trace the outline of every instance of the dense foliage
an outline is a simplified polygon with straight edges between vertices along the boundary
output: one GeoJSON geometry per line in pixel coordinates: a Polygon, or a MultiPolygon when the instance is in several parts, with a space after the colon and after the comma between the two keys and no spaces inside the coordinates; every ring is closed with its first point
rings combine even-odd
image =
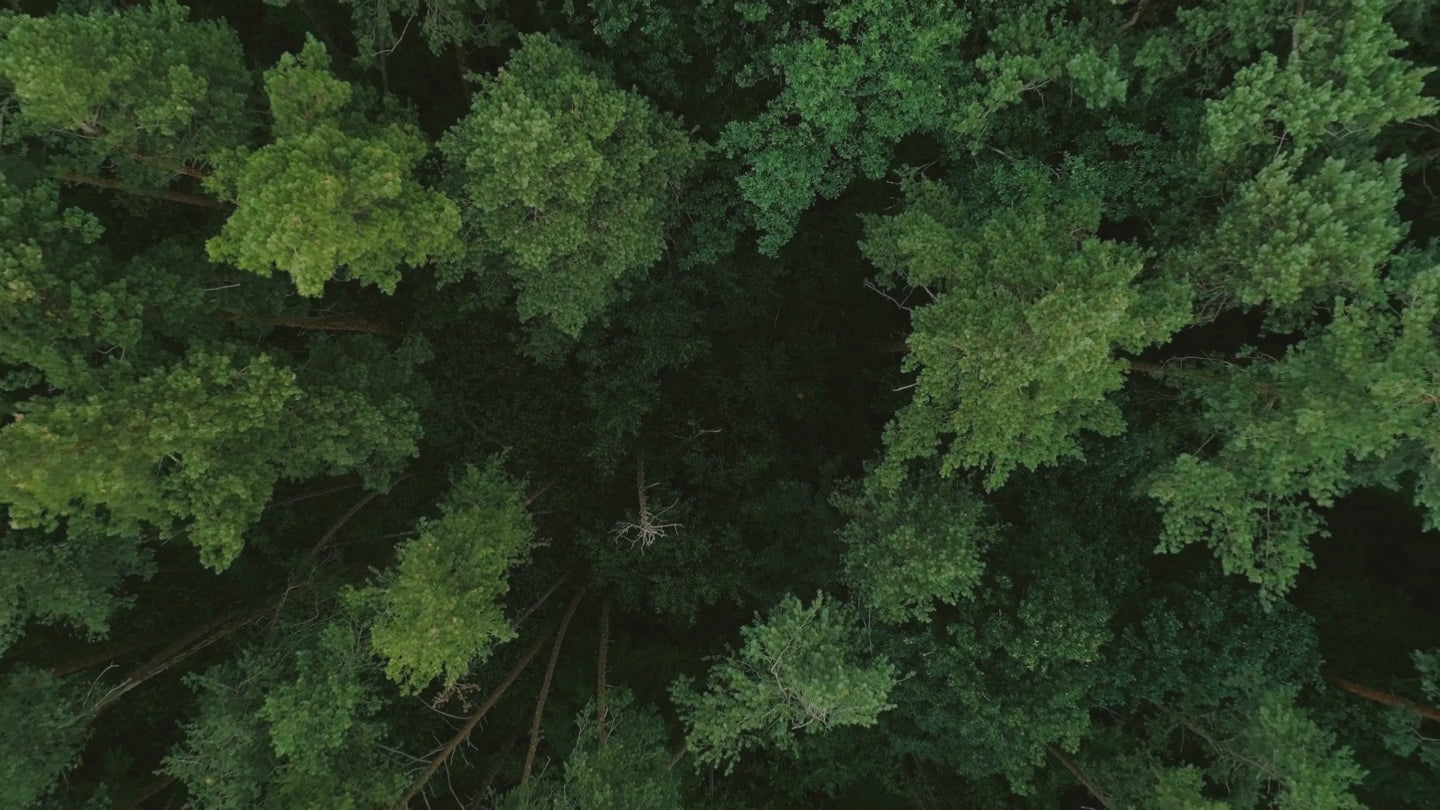
{"type": "Polygon", "coordinates": [[[1440,154],[1440,4],[1376,0],[6,0],[0,22],[0,808],[162,808],[1031,808],[1352,810],[1434,808],[1440,781],[1440,203],[1427,176],[1440,154]]]}

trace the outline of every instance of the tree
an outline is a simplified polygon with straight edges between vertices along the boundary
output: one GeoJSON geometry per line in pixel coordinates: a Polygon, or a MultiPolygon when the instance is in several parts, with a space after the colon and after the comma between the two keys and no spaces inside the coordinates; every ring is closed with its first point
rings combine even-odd
{"type": "Polygon", "coordinates": [[[377,612],[371,631],[375,651],[387,659],[386,675],[409,691],[418,691],[442,675],[446,687],[453,686],[475,659],[484,660],[493,646],[517,637],[502,610],[500,600],[508,590],[506,576],[510,568],[525,557],[535,532],[524,509],[521,491],[504,477],[496,462],[481,468],[470,468],[455,485],[439,519],[422,521],[417,527],[417,536],[399,548],[397,565],[373,586],[356,593],[356,598],[374,605],[377,612]]]}
{"type": "Polygon", "coordinates": [[[672,696],[685,715],[688,748],[700,763],[731,769],[742,752],[759,747],[794,750],[793,732],[812,734],[842,726],[874,724],[878,715],[891,706],[886,701],[895,684],[897,671],[882,658],[869,660],[857,648],[857,626],[854,616],[843,605],[829,606],[821,594],[808,606],[789,596],[764,619],[742,630],[743,647],[711,668],[704,693],[698,693],[683,679],[672,686],[672,696]]]}
{"type": "Polygon", "coordinates": [[[1031,469],[1077,454],[1076,434],[1083,430],[1114,436],[1125,429],[1118,410],[1106,396],[1122,388],[1126,365],[1119,352],[1137,353],[1166,339],[1189,321],[1189,300],[1185,288],[1158,280],[1141,280],[1146,255],[1131,246],[1094,237],[1103,209],[1081,165],[1057,185],[1038,167],[1022,167],[991,182],[1018,199],[981,222],[967,222],[967,206],[940,186],[923,183],[911,189],[911,206],[905,213],[872,223],[864,245],[868,256],[892,278],[932,299],[913,308],[905,370],[917,372],[912,399],[888,429],[886,475],[893,487],[901,463],[940,454],[942,475],[966,467],[987,469],[986,487],[997,488],[1017,466],[1031,469]]]}
{"type": "Polygon", "coordinates": [[[61,154],[57,162],[65,168],[91,173],[107,162],[124,176],[148,178],[204,173],[201,166],[216,150],[246,143],[253,128],[247,105],[254,79],[245,66],[239,37],[224,21],[190,21],[188,9],[173,0],[157,0],[142,6],[97,13],[59,13],[43,17],[9,16],[0,21],[0,73],[11,86],[20,111],[4,138],[36,137],[61,154]]]}
{"type": "Polygon", "coordinates": [[[669,212],[666,207],[698,154],[675,121],[638,96],[618,88],[577,52],[545,36],[526,36],[501,72],[476,95],[470,111],[440,142],[450,171],[457,177],[469,239],[483,247],[470,260],[480,267],[501,269],[518,288],[517,307],[523,321],[543,315],[562,333],[573,336],[617,296],[618,288],[634,282],[661,257],[669,212]]]}
{"type": "Polygon", "coordinates": [[[273,114],[275,141],[254,151],[242,147],[215,155],[216,171],[206,182],[211,189],[237,206],[219,235],[208,242],[211,258],[266,277],[278,269],[291,275],[302,295],[320,296],[326,282],[338,274],[393,292],[400,277],[397,264],[418,265],[455,254],[459,212],[443,194],[423,188],[411,175],[428,148],[415,129],[398,124],[371,124],[349,108],[350,85],[331,76],[325,47],[312,37],[298,56],[286,54],[264,79],[273,114]]]}

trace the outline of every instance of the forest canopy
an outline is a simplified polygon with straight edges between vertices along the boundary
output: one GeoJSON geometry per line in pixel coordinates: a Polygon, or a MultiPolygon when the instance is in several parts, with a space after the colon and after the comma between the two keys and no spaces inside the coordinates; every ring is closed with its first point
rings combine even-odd
{"type": "Polygon", "coordinates": [[[1427,172],[1440,156],[1440,4],[1385,0],[6,0],[0,3],[0,808],[200,810],[945,808],[1159,810],[1430,810],[1440,794],[1440,206],[1427,172]]]}

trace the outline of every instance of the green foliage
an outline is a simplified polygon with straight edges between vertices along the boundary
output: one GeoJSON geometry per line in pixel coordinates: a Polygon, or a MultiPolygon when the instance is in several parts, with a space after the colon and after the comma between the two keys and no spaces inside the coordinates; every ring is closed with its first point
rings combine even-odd
{"type": "Polygon", "coordinates": [[[225,568],[242,549],[246,529],[255,521],[278,481],[361,470],[377,485],[382,485],[390,469],[414,452],[414,415],[404,401],[372,402],[359,394],[321,386],[306,391],[293,371],[265,353],[247,357],[224,351],[195,350],[174,366],[144,375],[111,374],[86,396],[35,399],[20,405],[17,421],[0,430],[0,491],[6,492],[12,527],[54,528],[60,518],[92,523],[111,536],[134,536],[149,527],[168,534],[184,532],[209,567],[225,568]]]}
{"type": "Polygon", "coordinates": [[[1053,185],[1038,167],[1028,167],[1014,178],[1017,201],[978,221],[961,199],[940,185],[924,183],[911,188],[909,208],[902,214],[871,222],[864,245],[867,256],[889,275],[932,300],[914,308],[904,370],[917,372],[913,396],[888,429],[885,480],[895,487],[902,462],[941,454],[943,475],[966,467],[987,469],[986,487],[999,487],[1017,466],[1031,469],[1079,454],[1075,436],[1082,430],[1110,436],[1125,429],[1118,410],[1106,397],[1122,387],[1126,364],[1117,351],[1136,353],[1166,338],[1190,319],[1186,291],[1171,284],[1140,281],[1146,255],[1133,247],[1093,236],[1101,215],[1101,201],[1086,188],[1084,168],[1063,182],[1053,185]]]}
{"type": "Polygon", "coordinates": [[[1370,484],[1392,485],[1405,474],[1421,476],[1415,499],[1433,515],[1436,507],[1429,481],[1432,410],[1428,382],[1440,367],[1440,350],[1431,331],[1440,305],[1440,272],[1424,254],[1403,257],[1382,292],[1336,300],[1328,327],[1294,345],[1283,359],[1235,366],[1214,383],[1202,383],[1207,427],[1223,441],[1212,455],[1183,454],[1149,489],[1166,510],[1161,550],[1172,551],[1198,541],[1212,546],[1228,571],[1245,575],[1271,597],[1288,590],[1300,568],[1312,562],[1306,541],[1322,530],[1322,519],[1315,506],[1328,506],[1351,489],[1370,484]],[[1405,303],[1398,313],[1390,301],[1405,303]]]}
{"type": "Polygon", "coordinates": [[[1364,772],[1354,763],[1348,749],[1335,747],[1335,734],[1323,729],[1293,704],[1293,695],[1272,691],[1263,696],[1251,721],[1234,744],[1243,750],[1263,753],[1258,776],[1280,783],[1273,805],[1280,810],[1301,810],[1308,807],[1317,810],[1360,810],[1361,806],[1350,791],[1364,778],[1364,772]]]}
{"type": "Polygon", "coordinates": [[[671,696],[683,714],[687,730],[687,745],[699,762],[731,771],[741,754],[752,747],[795,751],[794,732],[816,733],[843,726],[871,726],[891,704],[886,701],[896,682],[896,669],[882,658],[873,659],[860,650],[859,625],[847,607],[828,604],[821,594],[808,607],[789,595],[764,619],[742,629],[743,647],[712,666],[704,693],[698,693],[684,680],[675,682],[671,696]]]}
{"type": "Polygon", "coordinates": [[[45,806],[40,802],[54,790],[56,781],[76,764],[88,735],[88,729],[82,718],[82,709],[70,685],[41,670],[24,667],[10,671],[0,678],[0,719],[10,731],[0,737],[0,804],[19,809],[45,806]]]}
{"type": "Polygon", "coordinates": [[[484,661],[494,645],[516,638],[499,601],[508,592],[507,571],[528,554],[534,531],[519,486],[507,479],[495,461],[482,468],[470,467],[454,486],[438,519],[420,521],[416,536],[399,548],[397,565],[374,586],[358,595],[375,604],[379,614],[371,630],[374,649],[387,660],[386,675],[409,691],[418,691],[442,675],[446,686],[453,685],[477,659],[484,661]]]}
{"type": "Polygon", "coordinates": [[[1440,754],[1425,716],[1440,699],[1440,632],[1434,629],[1440,389],[1440,221],[1434,184],[1440,20],[1425,4],[1379,1],[594,0],[509,4],[486,0],[63,1],[11,3],[0,17],[0,726],[0,806],[94,809],[145,804],[207,810],[391,807],[410,791],[414,804],[545,808],[1078,807],[1274,810],[1428,809],[1440,793],[1440,754]],[[541,641],[582,587],[605,618],[574,612],[549,668],[541,641]],[[495,693],[480,723],[451,737],[495,693]]]}
{"type": "Polygon", "coordinates": [[[638,707],[628,690],[608,690],[606,705],[606,739],[600,743],[594,703],[588,704],[576,717],[579,735],[574,748],[566,759],[559,778],[538,781],[512,791],[499,806],[511,810],[526,808],[553,810],[604,810],[608,808],[632,808],[636,810],[665,810],[682,806],[679,773],[670,763],[665,725],[658,713],[648,707],[638,707]]]}
{"type": "Polygon", "coordinates": [[[867,478],[860,494],[838,502],[852,520],[839,535],[848,546],[845,561],[845,581],[863,595],[863,604],[882,621],[924,620],[933,611],[935,600],[952,606],[971,593],[985,571],[981,556],[999,531],[988,522],[983,502],[951,483],[933,479],[908,483],[897,492],[878,487],[874,478],[867,478]]]}
{"type": "MultiPolygon", "coordinates": [[[[417,28],[432,52],[438,56],[447,48],[477,40],[483,45],[497,44],[505,34],[512,33],[511,26],[487,19],[476,21],[476,15],[492,16],[496,5],[494,0],[342,0],[351,10],[355,35],[360,51],[358,58],[362,64],[370,64],[383,54],[393,53],[400,45],[412,24],[419,18],[417,28]],[[397,29],[395,22],[403,18],[404,25],[397,29]]],[[[290,0],[265,0],[274,5],[288,4],[290,0]]]]}
{"type": "Polygon", "coordinates": [[[1267,52],[1238,72],[1226,94],[1208,105],[1205,124],[1214,158],[1229,162],[1251,148],[1271,149],[1277,139],[1301,153],[1349,136],[1373,137],[1387,124],[1433,113],[1437,108],[1434,100],[1422,97],[1423,79],[1433,68],[1418,69],[1392,54],[1404,45],[1384,19],[1395,0],[1334,0],[1315,4],[1293,18],[1286,57],[1267,52]]]}
{"type": "Polygon", "coordinates": [[[197,810],[239,810],[243,808],[336,808],[354,810],[385,806],[408,784],[408,775],[381,746],[385,728],[373,719],[381,706],[373,657],[358,627],[343,615],[311,633],[300,632],[298,649],[283,643],[269,650],[250,650],[236,660],[190,679],[200,696],[200,712],[186,727],[186,742],[165,759],[165,772],[184,783],[190,795],[187,807],[197,810]]]}
{"type": "Polygon", "coordinates": [[[676,122],[639,96],[618,88],[577,52],[544,36],[526,36],[503,70],[476,95],[470,111],[440,142],[451,174],[458,179],[468,236],[478,250],[471,260],[489,268],[498,265],[519,289],[517,304],[521,319],[547,316],[561,332],[573,336],[617,296],[617,284],[634,283],[661,257],[669,216],[667,205],[698,154],[676,122]]]}
{"type": "Polygon", "coordinates": [[[1296,160],[1283,156],[1262,169],[1253,180],[1244,183],[1221,213],[1219,224],[1211,238],[1169,259],[1175,271],[1190,273],[1202,289],[1214,288],[1213,295],[1246,307],[1262,305],[1303,310],[1326,304],[1336,294],[1368,291],[1376,287],[1378,268],[1385,264],[1404,233],[1393,210],[1400,196],[1401,164],[1364,163],[1351,168],[1339,159],[1326,160],[1313,174],[1296,179],[1296,160]]]}
{"type": "Polygon", "coordinates": [[[205,157],[213,150],[243,142],[251,129],[246,102],[253,81],[242,57],[240,40],[227,25],[214,21],[189,21],[187,8],[172,0],[155,0],[147,4],[108,13],[61,13],[39,18],[15,16],[0,19],[0,71],[20,105],[20,126],[35,132],[64,131],[72,136],[56,143],[85,157],[101,160],[111,155],[186,160],[205,157]]]}
{"type": "Polygon", "coordinates": [[[412,174],[429,149],[416,130],[399,124],[373,125],[343,113],[350,96],[349,86],[329,75],[329,58],[320,43],[310,38],[298,57],[286,54],[264,80],[274,116],[274,142],[254,151],[242,148],[217,154],[215,174],[207,181],[216,192],[237,205],[221,233],[207,243],[212,258],[266,277],[277,270],[291,274],[301,295],[320,296],[327,281],[339,275],[393,292],[400,278],[399,265],[419,266],[430,260],[449,258],[458,251],[459,213],[455,205],[440,193],[423,188],[412,174]]]}
{"type": "Polygon", "coordinates": [[[11,530],[0,538],[0,655],[22,636],[29,621],[50,625],[63,624],[92,638],[107,635],[113,613],[133,602],[135,597],[116,594],[131,577],[146,579],[156,571],[151,553],[137,543],[124,541],[99,531],[85,531],[81,526],[71,526],[64,540],[34,533],[11,530]]]}

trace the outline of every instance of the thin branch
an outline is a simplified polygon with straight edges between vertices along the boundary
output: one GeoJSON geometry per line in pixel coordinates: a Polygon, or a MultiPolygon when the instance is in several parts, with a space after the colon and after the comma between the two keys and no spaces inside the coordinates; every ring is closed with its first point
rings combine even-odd
{"type": "Polygon", "coordinates": [[[300,569],[310,564],[345,525],[365,506],[380,495],[377,490],[365,494],[335,521],[301,559],[301,565],[296,567],[287,578],[286,588],[282,593],[274,610],[274,614],[269,626],[269,632],[273,635],[278,628],[281,615],[289,594],[299,584],[298,575],[300,569]]]}
{"type": "Polygon", "coordinates": [[[267,510],[334,493],[350,489],[360,485],[361,481],[354,481],[342,484],[272,502],[263,507],[267,510]]]}
{"type": "Polygon", "coordinates": [[[90,717],[94,717],[116,702],[127,693],[204,649],[236,632],[257,616],[269,610],[271,605],[279,596],[268,597],[260,606],[248,611],[230,611],[204,624],[172,643],[141,665],[133,670],[85,713],[90,717]]]}
{"type": "Polygon", "coordinates": [[[376,491],[372,491],[363,496],[335,521],[311,548],[307,552],[302,559],[302,564],[310,564],[346,524],[362,509],[382,493],[376,491]]]}
{"type": "Polygon", "coordinates": [[[493,761],[481,782],[481,786],[469,806],[470,810],[480,810],[489,791],[512,751],[526,729],[526,725],[523,719],[516,725],[512,734],[506,743],[497,751],[493,761]]]}
{"type": "Polygon", "coordinates": [[[462,743],[468,738],[475,728],[528,666],[549,638],[552,633],[545,633],[536,638],[529,648],[524,651],[516,663],[501,682],[434,758],[424,772],[396,803],[395,808],[405,808],[462,743]]]}
{"type": "Polygon", "coordinates": [[[163,642],[164,638],[151,638],[142,641],[108,647],[100,651],[60,664],[53,668],[52,673],[54,677],[59,678],[82,671],[96,665],[109,662],[128,654],[152,647],[163,642]]]}
{"type": "Polygon", "coordinates": [[[1106,796],[1078,766],[1053,745],[1047,744],[1046,751],[1069,771],[1103,807],[1110,808],[1111,804],[1106,796]]]}
{"type": "Polygon", "coordinates": [[[596,691],[597,733],[599,745],[604,746],[608,739],[606,695],[607,691],[607,662],[609,641],[611,600],[608,594],[602,602],[599,621],[600,625],[597,661],[597,684],[596,691]]]}
{"type": "Polygon", "coordinates": [[[1121,28],[1126,29],[1133,28],[1139,21],[1148,3],[1148,0],[1140,0],[1133,14],[1121,28]]]}
{"type": "Polygon", "coordinates": [[[523,764],[520,784],[524,785],[529,781],[538,747],[544,707],[551,687],[555,670],[569,624],[585,592],[583,586],[572,599],[560,623],[552,649],[533,716],[527,753],[523,764]]]}
{"type": "Polygon", "coordinates": [[[522,626],[526,619],[547,601],[550,597],[569,577],[572,572],[567,572],[556,579],[546,591],[534,602],[525,609],[512,623],[512,629],[517,629],[522,626]]]}
{"type": "Polygon", "coordinates": [[[551,479],[533,494],[527,497],[524,503],[524,507],[529,507],[535,500],[539,498],[551,489],[558,481],[558,476],[551,479]]]}
{"type": "Polygon", "coordinates": [[[130,801],[126,807],[134,809],[138,807],[170,786],[176,781],[174,776],[159,776],[144,785],[130,801]]]}

